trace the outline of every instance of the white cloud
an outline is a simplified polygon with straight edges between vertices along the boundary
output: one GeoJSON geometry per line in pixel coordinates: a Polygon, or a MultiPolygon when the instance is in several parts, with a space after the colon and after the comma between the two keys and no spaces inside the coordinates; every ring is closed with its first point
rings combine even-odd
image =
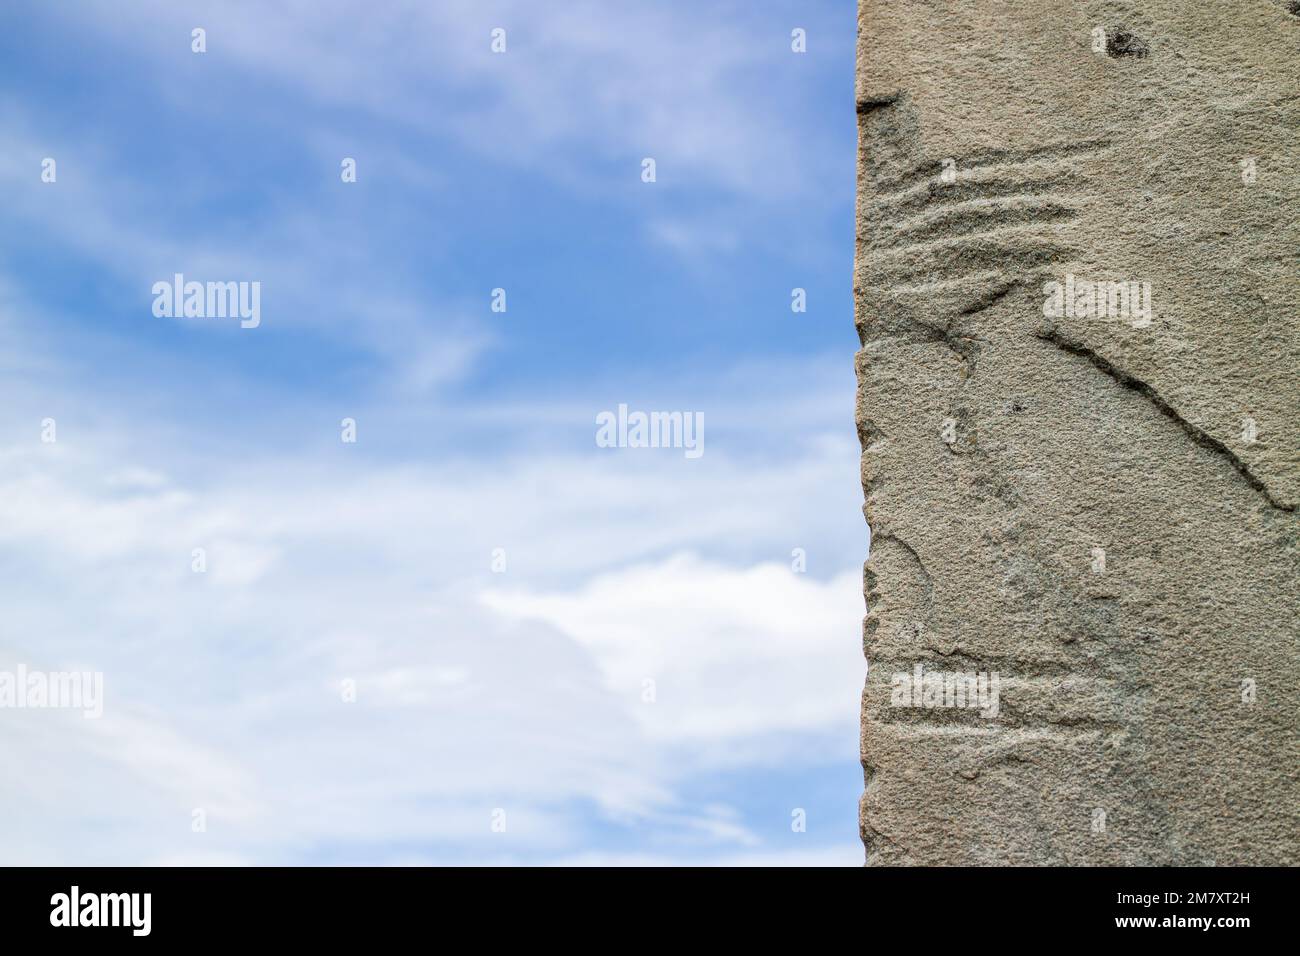
{"type": "MultiPolygon", "coordinates": [[[[852,843],[840,846],[820,847],[803,850],[768,850],[756,852],[708,855],[690,859],[691,865],[709,867],[862,867],[865,855],[860,844],[852,843]]],[[[562,858],[553,862],[557,866],[603,867],[657,867],[682,865],[680,856],[631,853],[587,853],[562,858]]]]}
{"type": "MultiPolygon", "coordinates": [[[[798,142],[792,123],[800,104],[793,90],[805,75],[806,59],[789,54],[789,27],[742,4],[722,9],[583,2],[556,4],[468,1],[432,4],[411,0],[366,9],[364,15],[345,0],[292,0],[272,6],[198,2],[181,8],[164,0],[146,0],[125,6],[114,2],[87,3],[68,13],[76,28],[92,17],[98,29],[137,56],[146,56],[173,72],[189,72],[196,60],[189,51],[189,29],[201,20],[208,32],[208,61],[251,71],[259,84],[271,79],[328,107],[361,110],[381,120],[469,145],[498,162],[527,162],[532,169],[563,179],[583,176],[588,191],[590,160],[627,166],[629,183],[636,183],[642,156],[656,156],[665,181],[729,188],[753,199],[818,195],[793,154],[798,142]],[[509,52],[497,56],[488,49],[491,29],[506,28],[509,52]]],[[[230,103],[248,114],[249,102],[230,103]]]]}
{"type": "MultiPolygon", "coordinates": [[[[107,145],[76,133],[37,132],[40,122],[17,103],[0,101],[0,129],[10,146],[0,167],[0,181],[8,200],[5,211],[51,239],[60,256],[83,259],[105,270],[116,284],[118,309],[125,289],[127,311],[134,311],[141,325],[172,323],[189,335],[204,336],[231,330],[233,323],[156,318],[152,313],[152,285],[180,273],[197,280],[262,282],[262,325],[255,334],[273,335],[308,331],[324,342],[346,345],[383,362],[387,391],[405,395],[426,393],[461,379],[497,341],[497,333],[458,303],[431,303],[413,276],[393,268],[360,237],[366,236],[365,221],[353,212],[317,208],[304,213],[271,207],[257,214],[258,227],[251,235],[207,222],[207,228],[194,229],[204,200],[192,187],[171,196],[169,207],[159,212],[153,183],[143,180],[128,160],[112,156],[107,145]],[[57,185],[43,185],[33,172],[47,151],[65,158],[57,185]]],[[[42,328],[54,324],[45,304],[26,302],[6,288],[12,309],[41,318],[42,328]]],[[[37,337],[26,348],[30,353],[49,343],[37,337]]],[[[18,339],[31,334],[20,328],[9,332],[18,339]]]]}
{"type": "MultiPolygon", "coordinates": [[[[843,469],[845,448],[816,440],[790,461],[736,461],[715,448],[699,463],[623,452],[492,455],[417,467],[327,454],[213,463],[185,479],[184,457],[139,422],[135,434],[64,429],[57,445],[40,445],[35,433],[0,456],[0,558],[13,566],[3,655],[36,668],[103,670],[106,715],[97,725],[59,713],[4,714],[3,756],[13,764],[44,767],[38,794],[21,774],[0,780],[0,805],[25,811],[0,815],[0,838],[19,860],[106,863],[157,859],[302,860],[304,852],[350,862],[391,862],[389,847],[427,847],[422,858],[562,857],[582,846],[593,828],[640,823],[674,839],[677,854],[765,845],[730,808],[695,807],[680,794],[693,775],[740,767],[800,766],[791,735],[833,735],[849,761],[861,666],[856,636],[861,611],[857,572],[800,575],[760,554],[787,556],[791,539],[810,546],[817,507],[843,469]],[[640,701],[642,675],[658,680],[658,702],[648,710],[640,701]],[[497,806],[509,811],[509,833],[491,834],[489,816],[497,806]],[[507,547],[508,573],[489,571],[491,548],[507,547]],[[207,547],[208,573],[191,572],[191,550],[207,547]],[[188,829],[194,807],[209,813],[206,834],[188,829]],[[342,680],[356,680],[357,703],[342,702],[342,680]],[[86,811],[84,781],[94,780],[93,812],[86,811]]],[[[69,419],[78,419],[79,399],[68,393],[69,419]]]]}
{"type": "MultiPolygon", "coordinates": [[[[432,318],[421,284],[364,241],[364,217],[270,207],[254,232],[193,227],[213,183],[169,175],[168,203],[114,147],[10,101],[0,112],[9,148],[0,159],[11,214],[113,291],[139,288],[142,321],[148,321],[149,283],[174,271],[273,282],[282,308],[259,331],[309,332],[377,359],[381,370],[346,402],[361,424],[360,444],[341,446],[336,408],[299,388],[250,384],[231,363],[191,385],[182,353],[149,369],[146,336],[122,335],[116,353],[72,348],[67,336],[94,334],[18,296],[0,276],[4,422],[0,424],[0,555],[8,584],[0,660],[105,672],[105,717],[97,723],[63,712],[0,713],[0,759],[41,774],[0,774],[0,840],[10,861],[56,863],[526,860],[771,862],[838,858],[838,851],[773,849],[738,807],[684,797],[701,773],[814,766],[827,750],[851,763],[860,671],[858,561],[865,548],[851,424],[851,365],[785,361],[759,366],[607,373],[543,403],[532,396],[408,402],[463,377],[497,338],[455,303],[432,318]],[[593,447],[593,414],[613,402],[669,395],[707,413],[710,444],[702,460],[593,447]],[[580,855],[605,828],[654,832],[645,853],[580,855]],[[61,156],[58,188],[42,188],[33,172],[47,151],[61,156]],[[59,443],[40,444],[35,422],[57,415],[59,443]],[[659,682],[653,711],[640,702],[646,670],[659,682]],[[809,549],[809,574],[789,571],[791,548],[809,549]],[[507,574],[489,571],[492,548],[508,550],[507,574]],[[62,355],[93,355],[93,369],[68,367],[62,355]],[[507,833],[490,832],[494,809],[507,810],[507,833]],[[190,570],[194,547],[207,550],[207,572],[190,570]],[[113,375],[149,374],[117,392],[113,375]],[[205,834],[189,828],[197,808],[208,814],[205,834]],[[341,699],[342,681],[356,681],[356,703],[341,699]]],[[[144,63],[183,112],[195,72],[221,65],[231,93],[204,103],[210,120],[279,122],[285,105],[325,108],[297,132],[331,162],[349,134],[367,147],[364,170],[385,170],[426,190],[456,188],[445,171],[420,165],[446,141],[598,199],[633,183],[641,155],[657,156],[662,186],[720,188],[738,205],[820,198],[796,173],[780,71],[790,65],[783,32],[768,38],[740,4],[727,19],[639,5],[388,5],[358,14],[353,4],[296,1],[278,5],[97,3],[50,10],[109,62],[144,63]],[[507,24],[512,53],[491,58],[486,28],[507,24]],[[200,21],[209,29],[208,60],[188,53],[189,28],[200,21]]],[[[729,245],[668,210],[646,213],[663,243],[729,245]]]]}
{"type": "Polygon", "coordinates": [[[487,605],[517,618],[544,620],[591,651],[612,691],[628,702],[646,733],[654,739],[715,741],[766,733],[817,730],[844,724],[864,676],[859,649],[844,639],[861,613],[860,575],[850,571],[821,583],[778,563],[731,569],[684,553],[654,565],[643,565],[596,577],[576,591],[539,593],[487,591],[481,597],[487,605]],[[654,703],[640,701],[646,681],[653,681],[654,703]]]}

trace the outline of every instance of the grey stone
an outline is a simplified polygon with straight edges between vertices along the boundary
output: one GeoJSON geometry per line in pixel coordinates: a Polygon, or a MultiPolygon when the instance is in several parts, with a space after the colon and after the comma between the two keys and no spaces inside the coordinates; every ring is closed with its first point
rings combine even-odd
{"type": "Polygon", "coordinates": [[[1300,526],[1300,17],[1278,0],[1109,2],[1066,0],[861,0],[857,95],[860,134],[855,301],[859,337],[857,414],[871,551],[865,570],[864,648],[870,667],[863,698],[861,827],[868,864],[1297,864],[1300,827],[1300,526]],[[1075,308],[1058,307],[1054,286],[1072,281],[1075,308]],[[1084,282],[1107,282],[1099,305],[1084,282]]]}

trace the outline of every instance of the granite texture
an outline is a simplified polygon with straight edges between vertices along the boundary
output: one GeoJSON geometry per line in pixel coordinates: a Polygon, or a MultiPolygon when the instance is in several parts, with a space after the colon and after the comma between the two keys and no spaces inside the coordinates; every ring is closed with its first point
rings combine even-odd
{"type": "Polygon", "coordinates": [[[855,304],[859,336],[857,418],[871,550],[865,571],[862,835],[868,864],[1297,864],[1300,827],[1300,526],[1300,16],[1276,0],[1106,2],[1067,0],[860,0],[857,92],[859,151],[855,304]]]}

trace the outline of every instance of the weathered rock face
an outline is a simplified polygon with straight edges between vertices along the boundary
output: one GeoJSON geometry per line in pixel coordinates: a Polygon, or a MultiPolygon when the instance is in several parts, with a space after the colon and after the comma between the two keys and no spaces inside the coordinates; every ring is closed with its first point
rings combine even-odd
{"type": "Polygon", "coordinates": [[[1094,0],[861,0],[857,99],[860,128],[856,319],[860,335],[858,415],[871,554],[865,570],[867,682],[863,702],[861,827],[869,864],[1297,864],[1300,827],[1300,516],[1300,20],[1287,0],[1098,2],[1094,0]]]}

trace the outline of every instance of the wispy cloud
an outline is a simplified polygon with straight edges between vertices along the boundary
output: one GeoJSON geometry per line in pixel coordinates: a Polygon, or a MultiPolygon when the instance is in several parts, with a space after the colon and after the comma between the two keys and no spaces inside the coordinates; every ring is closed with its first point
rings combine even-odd
{"type": "MultiPolygon", "coordinates": [[[[672,553],[684,544],[716,550],[716,537],[756,540],[746,516],[834,481],[838,453],[747,473],[725,464],[693,483],[694,493],[665,509],[663,476],[686,463],[562,455],[529,461],[478,457],[473,468],[331,465],[321,460],[252,462],[193,486],[168,474],[168,451],[150,445],[145,434],[125,469],[112,463],[133,441],[120,435],[106,458],[86,439],[9,449],[0,490],[0,550],[27,555],[22,589],[9,603],[9,655],[55,669],[78,664],[106,672],[108,703],[103,727],[65,724],[52,751],[96,753],[101,778],[115,781],[112,805],[99,808],[123,843],[111,853],[170,856],[192,848],[288,860],[303,845],[358,859],[385,859],[389,842],[418,838],[436,855],[493,851],[480,841],[496,806],[510,813],[512,838],[538,851],[570,845],[597,819],[647,815],[661,829],[744,847],[756,843],[744,827],[716,817],[702,826],[676,809],[678,784],[710,768],[789,761],[785,736],[849,731],[859,679],[852,633],[860,613],[856,572],[807,577],[776,561],[746,564],[672,553]],[[139,806],[155,806],[177,829],[144,833],[139,806]],[[207,809],[209,833],[191,835],[185,822],[193,808],[207,809]],[[208,769],[175,778],[177,754],[208,769]],[[496,547],[505,549],[505,574],[490,570],[496,547]],[[193,548],[205,549],[205,572],[192,571],[193,548]],[[343,680],[355,681],[357,703],[342,700],[343,680]],[[336,808],[332,814],[303,813],[300,802],[336,808]],[[643,700],[645,677],[656,680],[655,703],[643,700]],[[340,827],[340,807],[357,823],[340,827]],[[564,808],[578,799],[594,810],[564,808]]],[[[25,818],[28,835],[75,815],[71,805],[48,800],[44,825],[25,818]]]]}
{"type": "MultiPolygon", "coordinates": [[[[0,777],[0,840],[11,863],[173,863],[548,862],[592,864],[851,862],[852,792],[837,826],[792,833],[789,812],[821,798],[822,774],[855,761],[862,526],[851,415],[852,369],[810,320],[788,332],[815,342],[801,353],[734,334],[753,308],[700,297],[747,284],[760,270],[737,261],[754,249],[782,252],[791,215],[848,218],[852,162],[823,147],[840,134],[807,112],[813,62],[788,53],[789,17],[829,23],[828,9],[699,11],[691,5],[392,3],[361,12],[350,2],[169,3],[26,5],[8,35],[38,51],[21,68],[39,74],[43,46],[84,50],[52,103],[10,94],[0,104],[0,216],[10,233],[0,304],[0,556],[7,584],[0,664],[104,672],[105,715],[0,711],[0,754],[43,772],[0,777]],[[264,324],[252,332],[150,315],[150,285],[179,271],[199,280],[261,280],[264,324]],[[709,433],[702,459],[594,446],[595,414],[618,404],[699,410],[709,433]],[[732,780],[761,772],[781,781],[771,794],[732,780]],[[340,156],[358,157],[361,181],[339,183],[340,156]],[[510,286],[510,312],[487,310],[494,285],[510,286]],[[637,179],[643,156],[659,160],[654,191],[637,179]],[[827,168],[849,169],[842,194],[825,190],[827,168]],[[57,186],[38,179],[43,156],[59,158],[57,186]],[[490,53],[489,30],[507,29],[509,54],[490,53]],[[194,26],[208,29],[208,54],[189,53],[194,26]],[[678,310],[716,308],[697,329],[678,310]],[[357,421],[358,442],[339,441],[343,417],[357,421]],[[57,422],[57,441],[40,440],[45,419],[57,422]]],[[[791,251],[782,271],[808,270],[813,240],[791,251]]],[[[789,310],[782,275],[770,308],[789,310]]]]}
{"type": "Polygon", "coordinates": [[[512,2],[391,3],[362,12],[340,0],[295,0],[268,8],[256,4],[198,3],[181,7],[159,0],[125,6],[107,2],[88,3],[66,15],[78,21],[94,16],[96,29],[174,69],[187,60],[190,29],[200,25],[208,31],[210,57],[236,71],[248,71],[244,83],[274,81],[320,105],[360,110],[383,122],[450,139],[499,161],[525,163],[539,174],[564,177],[592,186],[585,162],[593,156],[624,165],[634,175],[644,154],[658,157],[670,181],[731,189],[758,198],[789,197],[792,190],[815,196],[816,183],[790,149],[802,131],[796,111],[803,107],[782,79],[812,67],[790,55],[790,28],[828,26],[816,42],[852,44],[832,30],[823,11],[804,8],[795,23],[736,2],[721,16],[680,4],[669,7],[581,2],[558,5],[512,2]],[[489,45],[492,29],[506,29],[507,55],[493,55],[489,45]]]}

